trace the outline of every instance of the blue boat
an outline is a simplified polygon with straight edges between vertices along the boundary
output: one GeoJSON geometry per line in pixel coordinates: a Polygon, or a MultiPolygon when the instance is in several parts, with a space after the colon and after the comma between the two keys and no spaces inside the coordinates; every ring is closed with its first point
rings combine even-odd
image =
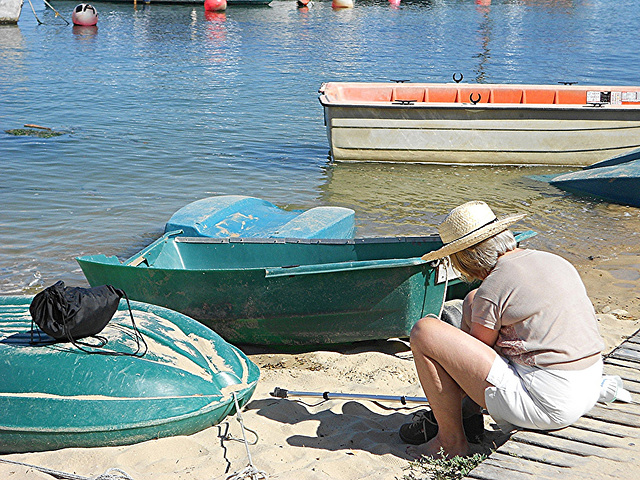
{"type": "Polygon", "coordinates": [[[92,447],[130,444],[161,437],[191,434],[216,424],[236,411],[236,399],[240,407],[248,402],[257,384],[261,372],[240,350],[226,342],[214,332],[189,317],[165,308],[131,301],[132,312],[138,328],[148,347],[144,356],[121,356],[93,354],[86,351],[134,352],[136,348],[132,336],[132,323],[124,300],[109,324],[99,335],[108,341],[102,349],[83,346],[83,351],[69,343],[59,343],[38,330],[31,336],[30,296],[0,296],[0,453],[43,451],[72,447],[92,447]]]}
{"type": "Polygon", "coordinates": [[[248,196],[234,195],[225,195],[206,198],[190,203],[176,212],[165,225],[165,233],[181,230],[183,236],[196,237],[225,238],[231,237],[327,239],[344,239],[353,238],[355,231],[355,212],[347,208],[328,206],[315,207],[305,211],[298,210],[290,211],[284,210],[265,200],[248,196]]]}
{"type": "MultiPolygon", "coordinates": [[[[640,207],[640,157],[640,151],[636,150],[635,160],[627,160],[617,163],[612,159],[600,162],[600,166],[593,165],[589,168],[556,176],[550,180],[550,184],[565,191],[580,195],[586,195],[610,202],[629,206],[640,207]]],[[[630,154],[626,156],[633,158],[630,154]]]]}

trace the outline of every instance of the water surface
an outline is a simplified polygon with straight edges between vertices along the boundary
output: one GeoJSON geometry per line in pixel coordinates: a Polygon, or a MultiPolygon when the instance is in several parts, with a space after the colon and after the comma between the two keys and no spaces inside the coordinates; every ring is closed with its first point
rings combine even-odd
{"type": "MultiPolygon", "coordinates": [[[[556,251],[576,260],[638,246],[639,210],[577,198],[527,176],[558,172],[563,169],[503,167],[457,167],[368,163],[331,163],[317,90],[323,81],[385,81],[398,78],[429,82],[449,81],[454,73],[463,73],[465,82],[550,83],[573,80],[583,84],[639,84],[640,54],[633,36],[640,28],[640,5],[634,0],[611,2],[604,0],[500,0],[477,2],[470,0],[405,1],[398,9],[378,0],[357,0],[354,9],[333,10],[329,1],[316,1],[310,9],[298,9],[294,0],[276,0],[268,7],[230,6],[225,14],[206,14],[201,6],[165,5],[94,2],[100,16],[97,29],[68,26],[36,0],[34,6],[43,26],[38,24],[27,2],[17,26],[0,26],[0,294],[32,292],[61,278],[69,284],[87,284],[74,259],[78,255],[101,253],[129,256],[156,238],[173,212],[189,202],[212,195],[243,194],[264,198],[286,208],[308,208],[319,205],[339,205],[356,209],[359,236],[432,233],[447,210],[468,199],[486,199],[498,213],[526,212],[528,216],[519,226],[541,232],[530,244],[556,251]],[[28,123],[43,125],[66,133],[56,138],[16,137],[3,133],[28,123]]],[[[54,7],[69,20],[77,2],[57,1],[54,7]]]]}

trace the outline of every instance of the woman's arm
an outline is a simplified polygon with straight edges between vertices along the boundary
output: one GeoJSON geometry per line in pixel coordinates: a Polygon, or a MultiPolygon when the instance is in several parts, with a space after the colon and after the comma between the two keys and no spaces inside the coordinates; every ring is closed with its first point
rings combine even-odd
{"type": "Polygon", "coordinates": [[[492,348],[494,346],[497,340],[499,331],[488,328],[481,325],[477,323],[471,323],[471,326],[469,334],[492,348]]]}

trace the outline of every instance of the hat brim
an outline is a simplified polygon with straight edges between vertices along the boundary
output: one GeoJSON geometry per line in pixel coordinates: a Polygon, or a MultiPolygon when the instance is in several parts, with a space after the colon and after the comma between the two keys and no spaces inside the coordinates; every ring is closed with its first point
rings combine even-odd
{"type": "Polygon", "coordinates": [[[429,252],[420,258],[425,261],[430,261],[446,257],[450,255],[458,252],[477,244],[492,236],[507,230],[510,225],[524,218],[527,214],[518,214],[508,216],[479,229],[471,234],[447,244],[437,250],[429,252]]]}

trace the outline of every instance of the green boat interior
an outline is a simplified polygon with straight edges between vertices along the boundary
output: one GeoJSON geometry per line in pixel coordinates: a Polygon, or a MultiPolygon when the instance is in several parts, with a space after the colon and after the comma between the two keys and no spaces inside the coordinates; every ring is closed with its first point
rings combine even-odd
{"type": "MultiPolygon", "coordinates": [[[[327,240],[323,239],[285,239],[180,237],[180,231],[167,233],[139,253],[124,261],[124,265],[145,268],[198,270],[210,270],[267,269],[267,276],[290,275],[340,269],[393,267],[424,263],[419,257],[443,245],[438,235],[410,237],[383,237],[327,240]]],[[[119,265],[117,257],[100,255],[100,262],[119,265]]],[[[530,237],[536,232],[529,231],[516,234],[518,242],[530,237]]]]}

